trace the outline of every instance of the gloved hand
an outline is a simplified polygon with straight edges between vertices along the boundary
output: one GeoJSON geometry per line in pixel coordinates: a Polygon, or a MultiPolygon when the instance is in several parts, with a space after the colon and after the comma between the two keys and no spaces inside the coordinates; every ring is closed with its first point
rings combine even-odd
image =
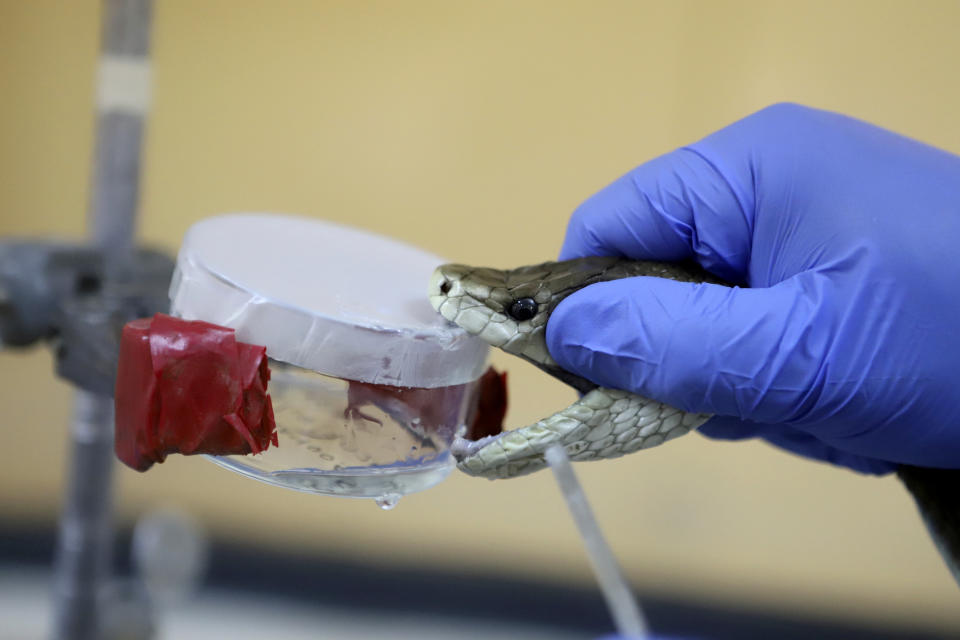
{"type": "Polygon", "coordinates": [[[560,259],[597,255],[668,261],[694,259],[720,278],[752,288],[689,284],[650,278],[635,278],[591,285],[562,301],[546,326],[549,351],[561,366],[600,385],[630,390],[687,410],[718,414],[699,431],[717,438],[762,437],[790,451],[871,473],[889,473],[899,463],[939,467],[960,466],[960,158],[848,117],[793,105],[776,105],[750,116],[702,140],[644,164],[587,200],[571,217],[560,259]]]}

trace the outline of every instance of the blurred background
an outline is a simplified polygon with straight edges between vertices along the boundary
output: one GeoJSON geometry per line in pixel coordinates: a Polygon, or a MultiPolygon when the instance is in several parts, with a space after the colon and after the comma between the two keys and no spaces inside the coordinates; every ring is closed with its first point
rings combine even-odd
{"type": "MultiPolygon", "coordinates": [[[[960,153],[959,2],[679,2],[551,1],[423,2],[156,0],[152,34],[153,101],[144,156],[139,238],[174,254],[187,227],[206,216],[230,211],[277,211],[329,219],[387,234],[459,262],[507,267],[554,258],[569,214],[590,193],[647,159],[689,142],[773,102],[788,100],[850,114],[951,151],[960,153]]],[[[609,540],[637,591],[693,622],[697,615],[780,621],[787,626],[807,622],[882,634],[960,635],[959,593],[929,539],[906,492],[894,478],[870,478],[798,459],[759,443],[717,443],[695,435],[624,459],[576,467],[609,540]]],[[[191,513],[211,535],[220,578],[243,582],[243,563],[261,573],[244,584],[311,605],[371,603],[370,607],[443,616],[425,600],[447,598],[451,612],[555,623],[579,638],[610,630],[576,531],[548,474],[494,483],[458,475],[384,513],[371,502],[311,496],[256,483],[196,458],[175,457],[145,474],[118,468],[116,517],[121,531],[157,505],[175,505],[191,513]]],[[[97,1],[0,0],[0,235],[83,237],[87,217],[101,5],[97,1]]],[[[64,489],[71,387],[55,379],[49,351],[0,352],[3,463],[0,467],[0,560],[23,563],[47,557],[64,489]]],[[[569,389],[519,361],[500,357],[494,362],[510,372],[512,400],[507,424],[517,426],[539,418],[573,398],[569,389]]],[[[226,637],[245,637],[225,613],[218,627],[226,637]]],[[[511,637],[509,624],[488,636],[511,637]]]]}

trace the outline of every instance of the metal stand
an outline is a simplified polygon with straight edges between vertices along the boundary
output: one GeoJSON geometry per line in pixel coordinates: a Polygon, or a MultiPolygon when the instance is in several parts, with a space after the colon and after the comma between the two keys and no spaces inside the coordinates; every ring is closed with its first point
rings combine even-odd
{"type": "MultiPolygon", "coordinates": [[[[133,248],[144,118],[149,101],[149,71],[148,52],[151,0],[105,0],[98,89],[98,121],[93,188],[89,226],[92,244],[103,250],[105,283],[94,280],[77,281],[77,288],[98,289],[119,278],[133,248]]],[[[83,390],[77,392],[71,436],[71,461],[66,498],[61,517],[55,568],[55,615],[53,637],[59,640],[93,640],[102,637],[104,600],[109,573],[112,532],[113,405],[110,396],[83,390]]]]}
{"type": "Polygon", "coordinates": [[[137,525],[133,553],[138,576],[124,582],[111,578],[113,441],[114,435],[113,395],[122,327],[129,321],[166,311],[174,263],[167,255],[135,246],[134,237],[144,123],[150,97],[150,74],[147,54],[151,0],[105,0],[97,97],[98,119],[88,244],[0,239],[0,346],[24,347],[45,341],[55,346],[57,374],[77,387],[71,431],[71,457],[55,557],[53,639],[58,640],[143,640],[154,635],[156,611],[185,596],[194,587],[203,568],[204,544],[202,533],[186,516],[149,515],[137,525]]]}
{"type": "Polygon", "coordinates": [[[71,437],[71,458],[65,502],[60,522],[54,581],[54,616],[53,637],[59,639],[95,639],[100,637],[104,596],[109,575],[112,528],[111,517],[113,450],[113,422],[112,399],[81,390],[76,394],[71,437]]]}

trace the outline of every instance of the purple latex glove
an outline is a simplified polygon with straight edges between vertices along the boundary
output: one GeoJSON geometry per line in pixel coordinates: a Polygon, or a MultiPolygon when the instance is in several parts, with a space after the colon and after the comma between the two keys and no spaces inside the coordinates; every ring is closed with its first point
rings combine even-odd
{"type": "Polygon", "coordinates": [[[718,414],[699,430],[712,437],[731,439],[761,437],[792,452],[871,473],[887,473],[899,463],[938,467],[960,466],[960,158],[848,117],[793,105],[773,105],[708,137],[638,167],[586,201],[571,218],[560,259],[599,255],[670,261],[693,259],[722,279],[752,288],[689,284],[651,278],[635,278],[591,285],[569,297],[556,308],[547,326],[547,347],[561,366],[601,385],[630,390],[687,410],[718,414]]]}

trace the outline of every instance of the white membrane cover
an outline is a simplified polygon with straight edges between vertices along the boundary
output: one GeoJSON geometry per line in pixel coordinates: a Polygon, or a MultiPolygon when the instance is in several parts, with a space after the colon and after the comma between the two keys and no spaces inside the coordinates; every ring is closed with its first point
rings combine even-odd
{"type": "Polygon", "coordinates": [[[484,372],[487,345],[446,321],[429,306],[426,290],[432,271],[445,260],[389,238],[329,222],[270,214],[233,214],[203,220],[189,229],[181,247],[171,288],[171,313],[184,319],[201,320],[236,329],[238,340],[265,346],[269,357],[340,378],[397,386],[433,388],[473,381],[484,372]]]}

